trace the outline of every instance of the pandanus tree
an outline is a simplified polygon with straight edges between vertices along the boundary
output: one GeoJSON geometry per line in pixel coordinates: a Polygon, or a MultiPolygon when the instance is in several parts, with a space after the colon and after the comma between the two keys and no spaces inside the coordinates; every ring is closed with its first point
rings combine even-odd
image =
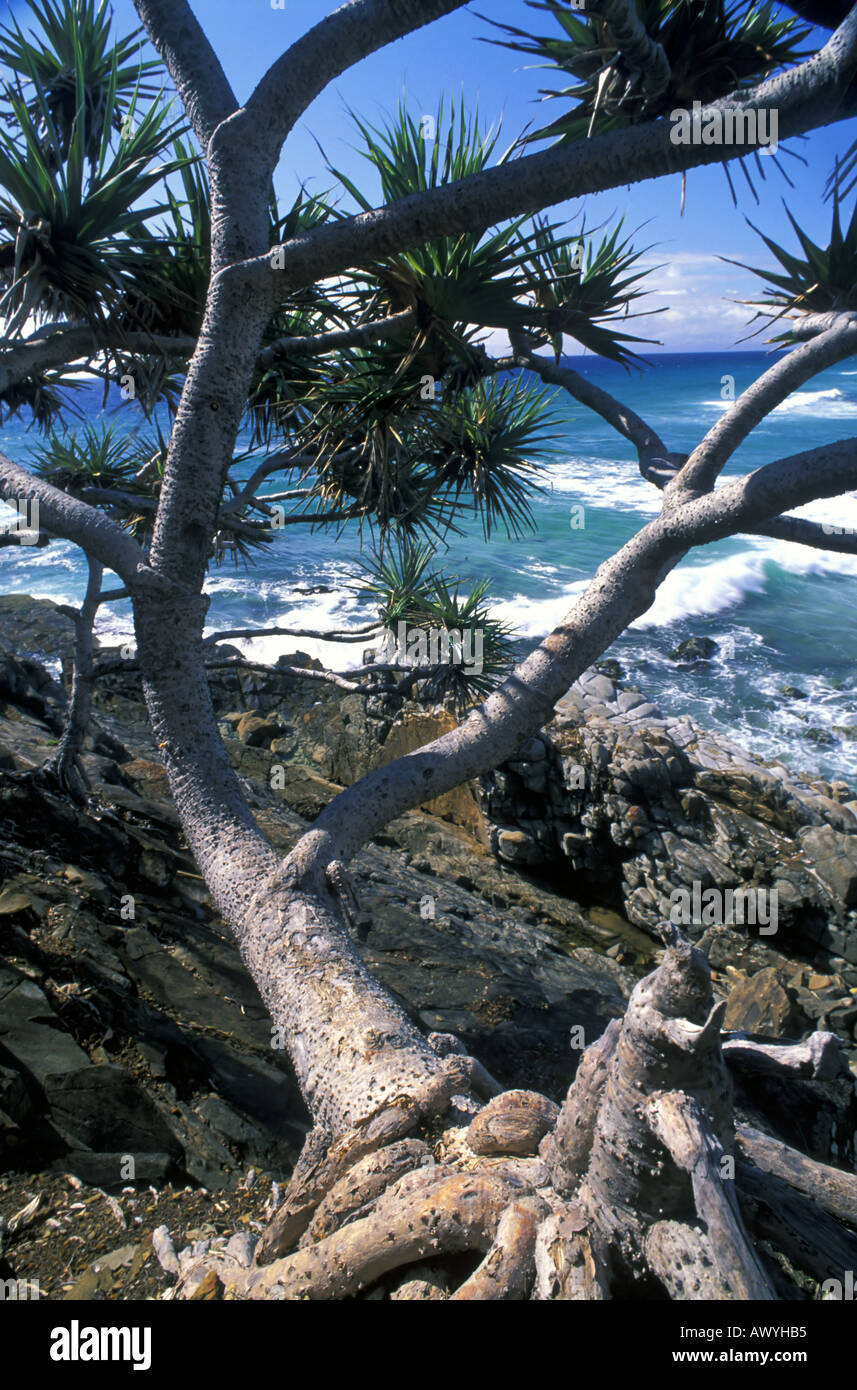
{"type": "MultiPolygon", "coordinates": [[[[360,960],[349,930],[349,859],[392,818],[497,766],[541,727],[568,686],[652,603],[661,581],[690,549],[740,532],[857,554],[857,535],[825,531],[789,513],[815,499],[857,488],[857,439],[835,440],[721,483],[720,475],[758,422],[816,373],[857,351],[857,315],[839,220],[827,249],[803,246],[768,280],[784,350],[688,455],[673,452],[639,416],[556,358],[565,336],[621,361],[636,349],[624,317],[640,286],[621,231],[596,231],[597,240],[545,221],[557,202],[711,163],[727,166],[749,153],[742,145],[676,144],[670,138],[669,109],[699,99],[707,111],[777,111],[780,142],[855,114],[857,12],[836,0],[794,0],[791,11],[833,31],[815,52],[798,51],[808,38],[794,17],[709,0],[588,0],[585,10],[550,0],[554,38],[508,31],[504,41],[538,54],[573,79],[552,98],[558,119],[501,158],[459,111],[432,144],[403,111],[385,133],[362,127],[381,202],[331,171],[342,197],[301,202],[284,217],[272,208],[272,185],[287,138],[313,99],[340,74],[381,47],[460,8],[461,0],[351,0],[278,56],[243,102],[236,95],[187,0],[135,0],[145,30],[174,82],[211,185],[209,257],[200,267],[182,262],[181,283],[200,318],[175,329],[164,284],[181,239],[155,230],[151,208],[136,205],[159,180],[169,183],[186,161],[157,142],[166,142],[167,118],[156,100],[122,141],[150,141],[148,160],[128,171],[134,196],[109,216],[110,200],[81,193],[85,146],[97,194],[110,183],[113,102],[87,99],[80,75],[65,145],[48,95],[51,66],[17,52],[27,94],[7,93],[18,128],[4,137],[7,246],[3,259],[7,304],[14,307],[0,359],[0,388],[9,409],[52,390],[65,363],[166,358],[183,368],[150,530],[145,540],[75,489],[0,459],[0,494],[38,499],[43,527],[113,572],[132,599],[139,669],[176,809],[215,903],[235,937],[279,1034],[314,1122],[282,1205],[248,1266],[220,1251],[209,1258],[235,1297],[330,1298],[353,1294],[378,1282],[402,1296],[433,1296],[445,1258],[472,1251],[471,1272],[446,1289],[453,1299],[608,1298],[632,1278],[677,1298],[775,1298],[779,1287],[747,1224],[802,1268],[820,1277],[831,1261],[853,1259],[857,1180],[746,1130],[735,1133],[729,1069],[737,1063],[814,1076],[836,1069],[833,1040],[821,1033],[803,1048],[724,1041],[705,959],[672,929],[654,973],[637,985],[623,1020],[616,1020],[582,1057],[563,1107],[530,1092],[500,1090],[453,1036],[424,1036],[360,960]],[[257,827],[220,740],[207,681],[204,590],[214,540],[238,507],[264,518],[274,496],[260,487],[280,470],[293,524],[370,523],[388,537],[388,552],[401,555],[413,598],[442,607],[451,594],[423,584],[413,552],[389,550],[452,522],[474,504],[488,524],[525,521],[536,439],[530,386],[507,383],[503,372],[532,373],[606,418],[636,452],[640,469],[663,492],[662,510],[607,561],[561,624],[447,733],[339,793],[282,860],[257,827]],[[241,428],[252,427],[262,456],[234,491],[227,488],[241,428]],[[494,360],[474,329],[506,329],[512,350],[494,360]],[[35,214],[30,188],[56,187],[57,220],[35,214]],[[100,284],[89,250],[106,251],[100,284]],[[433,1262],[430,1275],[414,1278],[413,1264],[433,1262]]],[[[383,606],[391,613],[402,597],[402,577],[375,569],[383,606]]],[[[61,14],[68,25],[87,25],[94,12],[78,0],[61,14]]],[[[112,92],[125,68],[97,66],[112,92]]],[[[200,1266],[185,1277],[190,1292],[203,1274],[200,1266]]]]}

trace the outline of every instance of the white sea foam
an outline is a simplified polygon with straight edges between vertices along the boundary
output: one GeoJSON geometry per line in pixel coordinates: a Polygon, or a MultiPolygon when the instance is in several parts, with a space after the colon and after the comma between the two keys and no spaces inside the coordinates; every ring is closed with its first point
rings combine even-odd
{"type": "Polygon", "coordinates": [[[535,599],[519,593],[510,599],[492,605],[492,614],[506,622],[512,627],[516,636],[536,639],[542,637],[559,625],[571,609],[580,593],[585,589],[588,581],[584,579],[564,588],[562,592],[547,598],[535,599]]]}
{"type": "MultiPolygon", "coordinates": [[[[849,397],[839,388],[829,388],[820,390],[795,392],[769,413],[774,416],[780,414],[813,416],[821,419],[850,418],[857,416],[857,402],[849,397]]],[[[716,408],[722,411],[729,409],[733,401],[718,399],[700,401],[700,405],[707,408],[716,408]]]]}
{"type": "MultiPolygon", "coordinates": [[[[364,604],[351,592],[338,588],[327,592],[296,596],[289,586],[289,595],[293,602],[274,609],[262,627],[281,627],[318,631],[347,631],[351,628],[365,625],[371,618],[364,604]]],[[[232,643],[250,659],[266,664],[274,664],[281,655],[300,651],[318,659],[329,669],[344,670],[362,665],[362,652],[372,641],[368,637],[362,642],[349,643],[333,642],[313,637],[299,637],[284,635],[263,635],[257,638],[234,639],[232,643]]],[[[217,625],[209,624],[205,634],[230,627],[255,626],[251,623],[217,621],[217,625]]]]}
{"type": "Polygon", "coordinates": [[[108,606],[100,610],[96,618],[94,628],[96,636],[103,645],[110,646],[122,645],[134,641],[134,627],[132,615],[130,611],[125,615],[118,613],[108,606]]]}
{"type": "Polygon", "coordinates": [[[774,409],[773,414],[819,414],[822,418],[841,417],[852,417],[857,415],[857,402],[851,399],[838,387],[813,391],[799,391],[794,393],[774,409]]]}
{"type": "Polygon", "coordinates": [[[677,567],[663,581],[649,610],[633,623],[636,628],[660,627],[685,618],[715,614],[738,606],[748,594],[763,592],[766,586],[766,565],[769,557],[761,550],[731,555],[699,565],[690,564],[677,567]]]}
{"type": "MultiPolygon", "coordinates": [[[[652,607],[632,625],[639,628],[662,626],[684,618],[716,614],[739,606],[748,595],[765,592],[775,567],[797,576],[847,574],[857,576],[857,556],[847,556],[819,550],[789,542],[761,539],[748,542],[748,549],[701,563],[684,564],[672,571],[661,584],[652,607]]],[[[814,504],[814,508],[821,514],[822,504],[814,504]]],[[[837,524],[848,525],[847,521],[840,520],[837,524]]]]}
{"type": "Polygon", "coordinates": [[[573,457],[563,463],[552,465],[549,471],[548,481],[553,491],[566,495],[580,505],[635,512],[658,513],[661,505],[660,495],[657,489],[642,478],[635,463],[629,460],[596,461],[573,457]]]}
{"type": "MultiPolygon", "coordinates": [[[[660,586],[652,607],[632,624],[633,628],[661,627],[684,618],[713,614],[739,605],[747,593],[764,591],[766,556],[750,554],[733,556],[699,566],[684,566],[670,573],[660,586]]],[[[520,594],[496,607],[497,614],[510,624],[519,635],[530,638],[541,638],[562,622],[588,583],[584,580],[567,587],[560,595],[536,599],[520,594]]]]}
{"type": "MultiPolygon", "coordinates": [[[[630,626],[637,629],[663,627],[683,619],[712,615],[739,607],[747,596],[765,592],[775,567],[796,575],[857,574],[857,557],[818,551],[795,543],[763,539],[748,541],[746,550],[695,563],[682,564],[664,578],[652,606],[630,626]]],[[[536,598],[521,594],[497,605],[497,611],[522,637],[539,638],[560,624],[588,583],[584,580],[565,587],[561,594],[536,598]]],[[[815,504],[799,513],[815,512],[814,520],[829,520],[836,514],[839,525],[857,526],[857,497],[815,504]]]]}

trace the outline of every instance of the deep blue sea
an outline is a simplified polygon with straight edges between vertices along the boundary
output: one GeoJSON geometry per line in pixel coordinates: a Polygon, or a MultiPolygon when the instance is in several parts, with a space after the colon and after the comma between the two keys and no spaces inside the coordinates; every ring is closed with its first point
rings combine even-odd
{"type": "MultiPolygon", "coordinates": [[[[653,606],[610,650],[645,693],[669,713],[690,713],[707,727],[722,729],[762,755],[857,784],[857,559],[759,538],[741,537],[699,549],[687,557],[665,581],[653,606]],[[676,666],[667,653],[694,633],[712,636],[720,645],[717,657],[691,671],[676,666]],[[827,730],[835,741],[820,745],[805,736],[811,727],[827,730]],[[804,698],[784,698],[780,690],[789,684],[804,692],[804,698]]],[[[534,643],[562,619],[599,564],[659,508],[659,494],[639,476],[635,453],[600,419],[559,392],[555,403],[563,418],[562,447],[546,462],[543,493],[534,499],[535,532],[520,539],[483,538],[479,522],[465,518],[462,536],[451,536],[442,564],[463,580],[487,577],[496,610],[526,643],[534,643]],[[584,527],[571,529],[572,508],[584,507],[584,527]]],[[[277,624],[326,629],[364,622],[373,615],[352,588],[359,574],[360,537],[356,527],[339,535],[286,526],[252,570],[225,565],[211,573],[210,628],[277,624]]],[[[773,360],[763,352],[657,355],[648,369],[630,372],[594,357],[569,358],[571,365],[620,397],[654,426],[671,450],[690,451],[727,405],[720,395],[728,375],[738,395],[773,360]]],[[[772,414],[732,459],[727,477],[810,447],[857,434],[857,359],[818,377],[772,414]]],[[[84,571],[79,550],[67,543],[53,543],[46,550],[0,549],[0,588],[74,603],[83,596],[84,571]]],[[[362,644],[333,646],[304,639],[265,638],[241,645],[263,661],[299,647],[341,670],[360,661],[362,644]]],[[[857,493],[802,509],[801,515],[857,528],[857,493]]],[[[15,422],[4,430],[0,448],[25,465],[38,437],[15,422]]],[[[129,604],[103,611],[97,629],[106,641],[131,632],[129,604]]],[[[107,411],[122,429],[136,424],[134,407],[119,401],[117,392],[107,411]]],[[[90,416],[101,412],[101,393],[83,395],[90,416]]]]}

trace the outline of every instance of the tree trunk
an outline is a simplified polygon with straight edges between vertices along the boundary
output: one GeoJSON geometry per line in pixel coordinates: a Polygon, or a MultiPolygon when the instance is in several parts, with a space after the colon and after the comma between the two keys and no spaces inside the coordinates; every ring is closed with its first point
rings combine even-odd
{"type": "Polygon", "coordinates": [[[82,796],[88,786],[79,761],[90,723],[93,671],[93,626],[100,600],[103,568],[99,562],[88,556],[88,581],[83,604],[74,619],[75,635],[73,650],[72,686],[65,723],[58,747],[53,755],[42,767],[43,774],[58,782],[61,787],[76,799],[82,796]]]}

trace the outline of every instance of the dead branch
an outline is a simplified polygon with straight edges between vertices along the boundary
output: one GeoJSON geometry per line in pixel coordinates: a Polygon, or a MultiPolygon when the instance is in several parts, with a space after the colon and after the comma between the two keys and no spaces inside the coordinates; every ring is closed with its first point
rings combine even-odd
{"type": "Polygon", "coordinates": [[[652,1098],[646,1109],[653,1129],[670,1153],[679,1169],[690,1174],[697,1213],[706,1226],[708,1256],[715,1266],[721,1287],[720,1298],[769,1299],[776,1295],[751,1245],[735,1195],[734,1179],[724,1169],[724,1150],[698,1101],[684,1093],[672,1091],[652,1098]]]}
{"type": "Polygon", "coordinates": [[[736,1140],[740,1153],[758,1168],[784,1180],[834,1216],[852,1227],[857,1229],[857,1174],[847,1172],[809,1158],[787,1145],[748,1126],[740,1125],[736,1132],[736,1140]]]}

